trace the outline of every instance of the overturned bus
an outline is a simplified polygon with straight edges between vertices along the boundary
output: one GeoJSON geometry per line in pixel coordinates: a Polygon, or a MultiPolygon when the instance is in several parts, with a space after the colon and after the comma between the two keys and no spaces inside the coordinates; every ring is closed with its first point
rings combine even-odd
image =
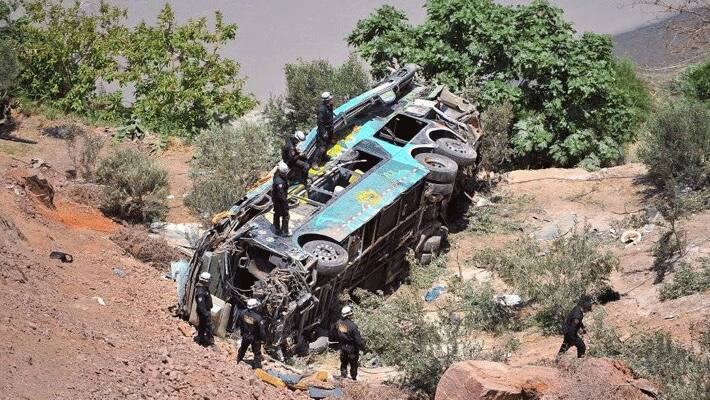
{"type": "MultiPolygon", "coordinates": [[[[269,323],[267,346],[290,353],[307,351],[309,342],[327,334],[328,328],[339,315],[340,293],[356,288],[376,290],[395,285],[408,274],[405,255],[411,249],[421,262],[427,263],[438,253],[447,232],[443,213],[454,191],[460,171],[476,164],[478,140],[481,133],[476,109],[441,86],[434,87],[418,84],[415,80],[416,66],[407,65],[368,91],[335,108],[335,137],[339,140],[328,150],[325,164],[309,173],[310,186],[294,185],[289,189],[290,237],[278,237],[272,228],[271,181],[265,182],[242,199],[201,238],[190,264],[183,298],[178,306],[181,316],[195,321],[194,293],[199,274],[209,270],[213,278],[209,289],[214,301],[213,316],[218,336],[228,332],[234,309],[243,308],[248,297],[259,298],[261,311],[269,323]]],[[[300,145],[301,154],[313,155],[315,144],[315,127],[300,145]]]]}

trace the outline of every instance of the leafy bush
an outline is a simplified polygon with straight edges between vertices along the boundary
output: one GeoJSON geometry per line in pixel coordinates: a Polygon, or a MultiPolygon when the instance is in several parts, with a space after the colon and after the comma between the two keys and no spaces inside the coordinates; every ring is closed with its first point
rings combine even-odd
{"type": "Polygon", "coordinates": [[[583,295],[599,293],[606,288],[611,270],[617,266],[618,261],[611,252],[599,250],[597,239],[587,234],[574,234],[572,236],[556,239],[544,249],[538,242],[525,238],[499,251],[486,250],[476,255],[474,260],[479,266],[492,269],[518,294],[537,303],[531,320],[549,333],[558,333],[566,315],[583,295]]]}
{"type": "Polygon", "coordinates": [[[286,90],[285,95],[271,98],[265,108],[265,112],[274,130],[282,134],[288,134],[297,129],[309,129],[315,125],[316,112],[321,99],[321,92],[328,91],[333,94],[335,104],[340,104],[370,88],[370,78],[364,67],[358,60],[356,56],[352,55],[341,65],[335,68],[325,60],[321,59],[310,61],[299,60],[295,63],[284,66],[286,82],[286,90]]]}
{"type": "Polygon", "coordinates": [[[688,67],[680,76],[680,87],[683,94],[689,98],[707,102],[710,101],[710,59],[705,60],[707,61],[688,67]]]}
{"type": "Polygon", "coordinates": [[[548,165],[597,167],[612,164],[620,160],[623,154],[623,145],[633,139],[635,124],[640,120],[637,84],[630,84],[629,70],[619,67],[612,53],[613,44],[610,37],[591,33],[576,35],[570,24],[562,19],[562,10],[545,1],[537,0],[526,6],[504,6],[489,0],[427,0],[427,19],[419,26],[410,25],[404,13],[386,5],[359,22],[347,39],[372,66],[372,73],[381,78],[394,63],[412,62],[418,64],[424,77],[449,86],[456,90],[472,85],[478,95],[476,99],[484,108],[507,101],[514,105],[516,123],[512,130],[511,142],[518,162],[530,165],[548,165]]]}
{"type": "Polygon", "coordinates": [[[202,133],[195,142],[194,159],[191,164],[190,174],[194,184],[191,193],[185,198],[185,204],[204,219],[209,218],[215,213],[228,209],[252,187],[263,173],[269,171],[278,159],[281,142],[264,123],[240,121],[234,126],[214,127],[202,133]]]}
{"type": "Polygon", "coordinates": [[[494,290],[490,283],[479,283],[475,281],[470,281],[460,282],[460,281],[450,287],[450,291],[457,297],[457,301],[464,316],[463,324],[472,329],[498,333],[509,330],[516,330],[520,328],[519,322],[516,318],[515,311],[510,307],[506,306],[496,299],[494,290]]]}
{"type": "Polygon", "coordinates": [[[74,133],[68,136],[66,140],[67,151],[72,161],[72,163],[79,176],[88,181],[93,180],[95,172],[99,154],[104,144],[104,139],[97,135],[90,134],[80,127],[70,127],[74,133]]]}
{"type": "Polygon", "coordinates": [[[243,80],[238,77],[239,65],[233,60],[222,57],[220,53],[225,44],[236,37],[236,25],[224,23],[222,12],[215,12],[215,29],[211,32],[207,27],[207,18],[190,19],[183,25],[177,23],[171,7],[167,3],[158,16],[155,27],[142,23],[129,33],[128,40],[130,44],[120,53],[129,63],[125,73],[117,77],[122,84],[135,86],[135,101],[132,106],[132,116],[140,120],[146,128],[167,135],[174,135],[192,138],[219,116],[235,117],[242,115],[256,105],[255,101],[241,92],[243,80]]]}
{"type": "Polygon", "coordinates": [[[505,169],[512,159],[513,155],[513,151],[510,146],[509,135],[512,129],[512,123],[514,116],[513,105],[507,102],[499,105],[492,105],[481,115],[481,122],[484,133],[481,139],[479,151],[480,155],[478,168],[488,173],[493,172],[498,172],[505,169]]]}
{"type": "Polygon", "coordinates": [[[648,131],[639,154],[642,160],[648,167],[650,176],[663,190],[674,190],[677,185],[695,190],[699,190],[710,186],[710,125],[707,121],[710,120],[710,109],[701,103],[690,101],[680,101],[675,103],[666,104],[657,111],[649,122],[648,131]]]}
{"type": "Polygon", "coordinates": [[[615,329],[603,325],[603,315],[595,313],[595,321],[590,330],[591,334],[590,355],[618,358],[626,362],[636,375],[658,382],[664,387],[659,399],[664,400],[705,400],[710,389],[710,318],[700,324],[694,327],[694,338],[699,348],[697,353],[674,341],[666,331],[642,332],[622,343],[615,329]]]}
{"type": "Polygon", "coordinates": [[[101,209],[107,214],[131,221],[138,222],[153,221],[164,217],[168,210],[166,203],[166,197],[168,193],[168,185],[167,172],[159,167],[149,158],[139,151],[131,149],[122,149],[117,151],[100,161],[96,174],[97,183],[104,185],[102,205],[101,209]]]}
{"type": "Polygon", "coordinates": [[[355,315],[355,321],[362,331],[368,350],[378,354],[385,364],[399,366],[405,375],[404,381],[409,385],[433,394],[440,377],[449,366],[458,361],[476,358],[481,352],[481,345],[470,340],[468,328],[461,323],[461,318],[448,309],[442,309],[429,317],[424,308],[424,303],[418,291],[410,286],[404,286],[393,295],[387,298],[365,293],[361,294],[363,301],[357,309],[355,315]]]}
{"type": "Polygon", "coordinates": [[[154,238],[149,235],[146,229],[142,229],[137,227],[123,227],[108,238],[132,256],[141,261],[163,270],[169,268],[171,262],[186,258],[185,255],[170,246],[166,240],[162,238],[154,238]]]}
{"type": "Polygon", "coordinates": [[[701,261],[701,267],[697,270],[693,269],[688,263],[681,263],[675,274],[673,281],[664,283],[660,290],[660,300],[674,299],[700,292],[710,289],[710,258],[703,258],[701,261]]]}
{"type": "Polygon", "coordinates": [[[10,35],[18,44],[18,56],[22,67],[20,77],[21,95],[47,106],[86,117],[121,123],[139,119],[147,128],[164,136],[173,135],[191,138],[219,117],[225,119],[240,116],[257,104],[250,96],[242,94],[243,80],[238,77],[239,67],[235,61],[222,57],[219,52],[227,42],[235,38],[237,25],[224,23],[221,13],[216,12],[214,31],[208,30],[206,17],[177,24],[172,9],[167,5],[162,9],[154,26],[142,23],[130,28],[125,25],[126,10],[101,1],[96,12],[88,11],[79,0],[67,5],[58,0],[24,0],[18,12],[26,16],[17,21],[10,35]],[[124,91],[133,93],[133,104],[123,104],[124,91]],[[118,84],[122,89],[106,91],[107,84],[118,84]]]}

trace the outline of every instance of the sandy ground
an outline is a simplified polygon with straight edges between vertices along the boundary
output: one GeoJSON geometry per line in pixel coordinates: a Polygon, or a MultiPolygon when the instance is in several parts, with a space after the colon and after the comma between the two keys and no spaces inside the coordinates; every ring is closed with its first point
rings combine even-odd
{"type": "MultiPolygon", "coordinates": [[[[623,230],[624,221],[634,215],[644,215],[650,203],[651,186],[645,179],[645,167],[640,164],[628,164],[591,173],[580,169],[552,169],[532,171],[513,171],[497,189],[495,193],[513,197],[510,201],[494,206],[507,210],[510,219],[517,222],[512,232],[484,234],[459,233],[452,235],[448,267],[457,274],[460,266],[465,279],[492,280],[497,288],[504,289],[504,285],[486,271],[472,267],[468,262],[475,253],[484,248],[500,248],[523,235],[532,235],[557,228],[561,235],[571,230],[576,220],[578,229],[584,225],[603,236],[608,243],[605,247],[611,250],[619,259],[619,269],[612,272],[610,284],[621,296],[620,300],[598,306],[606,313],[605,322],[618,328],[624,340],[635,333],[664,329],[676,339],[686,343],[690,342],[690,325],[710,317],[710,292],[660,302],[658,295],[660,285],[654,283],[652,248],[663,230],[663,220],[656,221],[652,231],[644,233],[639,245],[626,246],[612,236],[610,230],[614,229],[618,236],[623,230]]],[[[520,349],[512,355],[510,363],[516,365],[545,362],[553,358],[561,342],[561,338],[542,335],[533,328],[512,335],[521,341],[520,349]]],[[[706,211],[681,221],[680,229],[686,232],[689,260],[710,256],[710,212],[706,211]]],[[[503,344],[512,336],[508,334],[499,337],[481,336],[485,343],[491,346],[503,344]]],[[[674,278],[671,273],[666,280],[674,278]]]]}

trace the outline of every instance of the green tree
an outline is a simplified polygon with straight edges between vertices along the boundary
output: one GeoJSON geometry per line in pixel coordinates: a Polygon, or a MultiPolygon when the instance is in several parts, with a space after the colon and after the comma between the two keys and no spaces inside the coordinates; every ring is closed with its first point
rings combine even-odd
{"type": "Polygon", "coordinates": [[[110,80],[111,75],[118,71],[118,50],[127,29],[120,24],[126,14],[125,10],[108,4],[104,0],[99,3],[98,12],[90,13],[84,9],[82,3],[77,1],[67,7],[61,2],[49,0],[27,0],[22,2],[22,8],[26,16],[19,22],[16,35],[19,43],[17,55],[22,66],[20,77],[20,87],[23,95],[30,99],[53,105],[65,111],[86,114],[99,103],[106,105],[110,109],[120,110],[120,93],[102,94],[97,91],[97,83],[99,79],[110,80]]]}
{"type": "Polygon", "coordinates": [[[689,98],[710,103],[710,58],[702,63],[696,64],[689,67],[680,75],[680,82],[681,90],[684,95],[689,98]]]}
{"type": "Polygon", "coordinates": [[[641,119],[633,91],[629,93],[628,76],[618,74],[618,65],[612,54],[613,45],[610,37],[591,33],[576,36],[570,24],[563,19],[561,10],[542,0],[536,0],[525,6],[502,6],[490,0],[427,0],[427,19],[419,26],[410,25],[403,13],[387,6],[378,9],[369,18],[360,21],[347,39],[371,65],[376,78],[384,76],[388,68],[408,61],[418,64],[424,77],[459,90],[472,86],[479,102],[484,108],[507,101],[513,104],[516,121],[511,132],[510,142],[519,163],[536,166],[552,165],[597,167],[614,163],[622,158],[624,144],[633,138],[635,125],[641,119]]]}
{"type": "Polygon", "coordinates": [[[272,129],[281,134],[290,133],[297,129],[309,129],[315,125],[316,112],[322,92],[328,91],[333,94],[335,103],[339,104],[369,89],[370,85],[370,78],[363,65],[358,60],[356,56],[352,55],[341,65],[336,67],[321,59],[310,61],[299,60],[295,63],[285,65],[286,90],[285,95],[271,98],[265,108],[266,114],[272,129]]]}
{"type": "Polygon", "coordinates": [[[125,72],[117,77],[120,82],[134,86],[135,101],[132,106],[132,114],[148,129],[166,135],[173,135],[191,138],[210,125],[215,117],[234,118],[242,115],[256,105],[255,99],[242,93],[243,81],[239,76],[239,64],[233,60],[222,57],[219,53],[226,43],[236,38],[237,25],[225,23],[221,12],[216,12],[214,30],[207,29],[207,18],[190,19],[183,26],[177,23],[172,9],[167,3],[158,16],[156,25],[152,26],[143,22],[130,32],[127,45],[121,54],[128,64],[125,72]]]}

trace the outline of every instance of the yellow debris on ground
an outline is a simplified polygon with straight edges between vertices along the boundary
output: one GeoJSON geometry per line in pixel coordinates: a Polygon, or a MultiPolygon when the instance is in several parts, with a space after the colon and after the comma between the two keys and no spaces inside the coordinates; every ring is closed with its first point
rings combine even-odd
{"type": "Polygon", "coordinates": [[[218,213],[213,216],[211,221],[213,225],[217,224],[218,223],[223,219],[228,217],[232,215],[231,211],[227,210],[218,213]]]}
{"type": "Polygon", "coordinates": [[[286,383],[282,380],[276,377],[269,374],[262,369],[256,369],[255,374],[258,378],[267,383],[268,383],[277,388],[286,388],[286,383]]]}
{"type": "Polygon", "coordinates": [[[334,389],[335,385],[331,383],[327,382],[328,378],[328,373],[325,371],[319,371],[309,376],[304,378],[303,378],[293,387],[296,389],[303,390],[307,390],[309,386],[310,386],[322,389],[334,389]]]}

